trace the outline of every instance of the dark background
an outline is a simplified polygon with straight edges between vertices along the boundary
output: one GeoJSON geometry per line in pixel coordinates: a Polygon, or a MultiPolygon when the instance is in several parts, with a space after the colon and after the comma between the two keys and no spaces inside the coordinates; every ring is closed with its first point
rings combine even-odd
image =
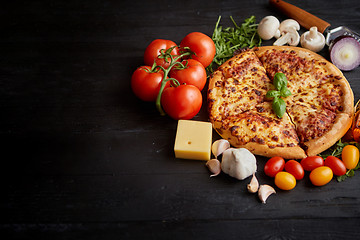
{"type": "MultiPolygon", "coordinates": [[[[158,38],[169,39],[179,43],[186,34],[196,31],[211,35],[219,15],[222,16],[221,26],[231,26],[230,15],[239,23],[254,14],[258,22],[267,15],[276,15],[281,21],[287,18],[268,5],[267,0],[237,1],[51,1],[6,1],[0,8],[0,112],[1,165],[0,206],[0,235],[18,239],[251,239],[360,239],[360,172],[341,183],[334,180],[324,187],[312,187],[307,175],[292,191],[287,192],[279,190],[262,205],[257,196],[247,192],[246,186],[250,179],[239,181],[223,174],[211,179],[204,162],[175,159],[173,151],[177,121],[159,115],[153,103],[142,102],[133,95],[130,88],[131,73],[143,63],[143,52],[151,41],[158,38]]],[[[360,7],[356,0],[336,1],[291,0],[290,2],[337,26],[345,25],[360,33],[360,7]]],[[[356,102],[360,96],[360,67],[345,74],[353,89],[356,102]]],[[[266,158],[258,157],[258,177],[260,182],[274,185],[272,180],[264,175],[263,168],[266,158]]],[[[201,111],[194,120],[208,121],[205,102],[201,111]]],[[[321,54],[328,57],[325,49],[321,54]]],[[[219,137],[214,131],[214,140],[219,137]]]]}

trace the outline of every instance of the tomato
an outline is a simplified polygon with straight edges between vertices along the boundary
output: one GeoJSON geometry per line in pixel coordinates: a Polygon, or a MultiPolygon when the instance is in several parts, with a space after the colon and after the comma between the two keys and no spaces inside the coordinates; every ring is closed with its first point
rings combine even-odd
{"type": "Polygon", "coordinates": [[[192,51],[196,54],[191,57],[203,64],[204,67],[207,67],[212,62],[215,55],[216,51],[215,45],[212,39],[208,36],[202,33],[198,32],[192,32],[187,35],[180,43],[180,47],[189,47],[191,51],[192,51]]]}
{"type": "Polygon", "coordinates": [[[305,171],[311,171],[316,168],[324,165],[324,161],[322,157],[318,156],[310,156],[303,159],[302,159],[300,163],[305,171]]]}
{"type": "Polygon", "coordinates": [[[270,177],[275,177],[276,174],[284,169],[285,164],[285,160],[281,157],[271,157],[266,163],[264,169],[265,174],[270,177]]]}
{"type": "Polygon", "coordinates": [[[338,158],[334,156],[328,156],[325,160],[324,165],[330,167],[333,172],[333,174],[337,176],[341,176],[345,174],[346,174],[346,168],[344,163],[338,158]]]}
{"type": "MultiPolygon", "coordinates": [[[[131,85],[132,89],[136,96],[144,101],[155,101],[159,92],[161,85],[161,84],[163,77],[163,72],[150,72],[151,67],[147,66],[142,66],[138,68],[134,71],[134,72],[131,79],[131,85]]],[[[169,82],[166,86],[166,87],[170,85],[169,82]]]]}
{"type": "Polygon", "coordinates": [[[185,83],[188,84],[193,85],[199,88],[200,92],[203,89],[206,83],[207,77],[206,71],[203,65],[199,62],[193,59],[183,60],[182,64],[188,66],[184,69],[177,70],[176,67],[170,70],[170,77],[177,79],[180,83],[181,84],[185,83]]]}
{"type": "Polygon", "coordinates": [[[292,160],[290,160],[285,163],[285,171],[291,174],[295,177],[296,180],[301,180],[304,176],[304,170],[300,163],[298,161],[292,160]]]}
{"type": "Polygon", "coordinates": [[[196,87],[192,85],[181,85],[177,87],[169,87],[165,89],[162,94],[161,100],[161,104],[165,112],[171,117],[176,120],[181,119],[191,119],[200,111],[202,103],[202,96],[200,90],[196,87]]]}
{"type": "MultiPolygon", "coordinates": [[[[169,40],[160,39],[156,39],[151,42],[147,47],[144,54],[144,61],[145,65],[152,66],[155,60],[157,65],[163,66],[164,68],[168,68],[170,63],[170,58],[165,60],[165,58],[161,58],[157,57],[160,55],[160,50],[164,49],[168,49],[172,47],[177,46],[173,41],[169,40]]],[[[178,55],[179,51],[177,47],[176,47],[171,51],[171,55],[178,55]]]]}
{"type": "Polygon", "coordinates": [[[317,186],[321,186],[325,185],[331,181],[333,177],[333,173],[330,167],[326,166],[321,166],[312,170],[309,176],[311,181],[313,185],[317,186]]]}
{"type": "Polygon", "coordinates": [[[279,188],[283,190],[289,190],[293,189],[296,185],[296,181],[295,177],[291,174],[287,172],[281,171],[275,175],[275,185],[279,188]]]}
{"type": "Polygon", "coordinates": [[[352,145],[348,145],[344,147],[342,151],[342,160],[344,163],[346,168],[349,169],[354,169],[357,165],[359,161],[359,150],[356,146],[352,145]]]}

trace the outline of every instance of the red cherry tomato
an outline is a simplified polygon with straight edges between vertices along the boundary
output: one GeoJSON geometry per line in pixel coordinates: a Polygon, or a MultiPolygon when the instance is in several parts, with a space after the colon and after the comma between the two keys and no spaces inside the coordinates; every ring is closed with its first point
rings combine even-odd
{"type": "Polygon", "coordinates": [[[333,174],[337,176],[341,176],[345,174],[346,174],[346,167],[344,163],[338,158],[334,156],[328,156],[325,160],[324,165],[330,167],[333,172],[333,174]]]}
{"type": "Polygon", "coordinates": [[[324,161],[322,157],[318,156],[310,156],[301,160],[301,162],[300,162],[302,166],[305,171],[311,171],[316,168],[324,165],[324,161]]]}
{"type": "Polygon", "coordinates": [[[203,65],[199,62],[193,59],[187,59],[189,60],[184,60],[182,63],[187,66],[185,69],[179,69],[181,70],[176,69],[176,67],[171,70],[170,73],[170,77],[177,79],[180,83],[181,84],[185,83],[188,84],[193,85],[199,88],[200,92],[203,89],[206,83],[207,78],[206,71],[203,65]]]}
{"type": "Polygon", "coordinates": [[[312,170],[309,176],[310,180],[314,186],[322,186],[328,183],[332,180],[333,176],[333,172],[332,172],[331,168],[330,168],[326,166],[322,166],[312,170]]]}
{"type": "Polygon", "coordinates": [[[208,36],[202,33],[198,32],[192,32],[187,35],[180,43],[180,47],[189,47],[191,51],[195,52],[195,55],[192,55],[192,58],[198,61],[203,64],[204,67],[207,67],[212,62],[215,55],[216,51],[215,45],[212,39],[208,36]]]}
{"type": "Polygon", "coordinates": [[[285,164],[285,160],[281,157],[271,157],[266,163],[264,169],[265,174],[270,177],[275,177],[276,174],[284,169],[285,164]]]}
{"type": "Polygon", "coordinates": [[[294,176],[296,180],[301,180],[304,176],[304,170],[300,163],[298,161],[292,160],[290,160],[285,163],[285,171],[288,172],[294,176]]]}
{"type": "MultiPolygon", "coordinates": [[[[161,84],[163,77],[163,72],[150,72],[151,67],[147,66],[142,66],[138,68],[134,71],[134,72],[131,79],[131,85],[132,89],[136,96],[144,101],[155,101],[159,92],[161,84]]],[[[169,84],[165,85],[169,87],[169,84]]]]}
{"type": "MultiPolygon", "coordinates": [[[[153,41],[147,46],[147,47],[144,54],[144,61],[145,65],[152,66],[155,60],[157,65],[163,66],[165,69],[169,67],[170,62],[170,58],[165,60],[165,58],[161,58],[157,57],[160,55],[160,50],[164,49],[168,49],[177,45],[172,40],[157,39],[153,41]]],[[[179,51],[177,47],[176,47],[171,51],[171,55],[177,55],[179,54],[178,50],[179,51]]]]}
{"type": "Polygon", "coordinates": [[[202,103],[202,95],[199,89],[192,85],[181,85],[177,87],[169,87],[164,90],[162,94],[161,100],[161,104],[165,112],[171,117],[176,120],[181,119],[191,119],[200,111],[202,103]]]}
{"type": "Polygon", "coordinates": [[[274,181],[276,186],[281,189],[284,190],[289,190],[293,189],[296,185],[296,181],[295,177],[291,174],[287,172],[281,171],[275,175],[275,179],[274,181]]]}
{"type": "Polygon", "coordinates": [[[359,150],[356,146],[352,145],[348,145],[344,147],[342,151],[342,160],[344,163],[347,169],[354,169],[357,165],[359,161],[359,150]]]}

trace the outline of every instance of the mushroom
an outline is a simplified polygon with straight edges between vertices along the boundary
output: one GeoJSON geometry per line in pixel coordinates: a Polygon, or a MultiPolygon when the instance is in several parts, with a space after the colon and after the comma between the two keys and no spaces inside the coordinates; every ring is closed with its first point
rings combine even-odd
{"type": "Polygon", "coordinates": [[[230,144],[228,140],[224,139],[218,139],[220,140],[216,140],[212,145],[212,152],[213,154],[216,158],[223,153],[226,149],[230,148],[230,144]]]}
{"type": "Polygon", "coordinates": [[[324,48],[325,44],[325,39],[324,35],[320,32],[318,32],[318,30],[316,26],[314,26],[310,28],[310,30],[302,34],[301,36],[300,43],[301,41],[301,46],[315,52],[319,52],[320,51],[324,48]]]}
{"type": "Polygon", "coordinates": [[[281,37],[276,40],[273,44],[273,45],[277,46],[281,46],[287,44],[291,45],[292,46],[296,46],[298,45],[300,41],[300,37],[297,31],[300,30],[300,26],[298,22],[292,19],[287,19],[283,21],[282,21],[279,28],[281,35],[281,37]]]}
{"type": "Polygon", "coordinates": [[[221,163],[221,168],[223,172],[231,176],[240,180],[243,180],[248,177],[255,173],[257,169],[256,160],[255,156],[248,150],[244,148],[230,148],[223,152],[222,162],[221,163]]]}
{"type": "Polygon", "coordinates": [[[280,36],[279,26],[280,24],[279,20],[276,17],[272,16],[265,16],[260,22],[258,26],[257,31],[260,37],[264,40],[268,40],[274,37],[276,37],[280,36]]]}
{"type": "Polygon", "coordinates": [[[261,202],[265,204],[267,199],[271,194],[276,193],[275,189],[269,185],[265,184],[264,185],[260,185],[259,192],[258,190],[258,195],[261,201],[261,202]]]}

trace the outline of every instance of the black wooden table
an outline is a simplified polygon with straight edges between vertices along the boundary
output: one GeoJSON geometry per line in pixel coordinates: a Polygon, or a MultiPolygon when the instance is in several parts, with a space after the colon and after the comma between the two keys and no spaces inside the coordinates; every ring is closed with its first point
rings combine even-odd
{"type": "MultiPolygon", "coordinates": [[[[222,16],[221,26],[232,26],[230,15],[239,23],[254,14],[259,22],[264,16],[273,15],[282,20],[287,18],[269,6],[267,0],[242,1],[117,1],[34,1],[8,1],[1,6],[0,71],[0,120],[1,156],[0,235],[18,239],[338,239],[360,239],[360,172],[340,183],[334,180],[324,187],[314,187],[306,176],[291,192],[279,191],[269,198],[266,204],[262,204],[256,196],[246,191],[248,180],[238,181],[224,174],[211,179],[204,162],[176,159],[173,150],[177,121],[159,115],[153,104],[143,102],[134,96],[130,88],[131,73],[143,63],[143,52],[151,41],[158,38],[170,39],[178,43],[187,33],[198,31],[211,35],[219,15],[222,16]]],[[[344,25],[360,32],[360,8],[357,0],[335,1],[290,0],[290,2],[337,26],[344,25]]],[[[353,89],[356,101],[360,96],[360,67],[345,74],[353,89]]],[[[263,183],[273,184],[273,180],[264,176],[263,169],[266,158],[258,157],[258,178],[263,183]]],[[[206,103],[194,120],[208,121],[206,103]]],[[[326,50],[320,53],[328,58],[326,50]]],[[[219,137],[214,131],[214,140],[219,137]]]]}

